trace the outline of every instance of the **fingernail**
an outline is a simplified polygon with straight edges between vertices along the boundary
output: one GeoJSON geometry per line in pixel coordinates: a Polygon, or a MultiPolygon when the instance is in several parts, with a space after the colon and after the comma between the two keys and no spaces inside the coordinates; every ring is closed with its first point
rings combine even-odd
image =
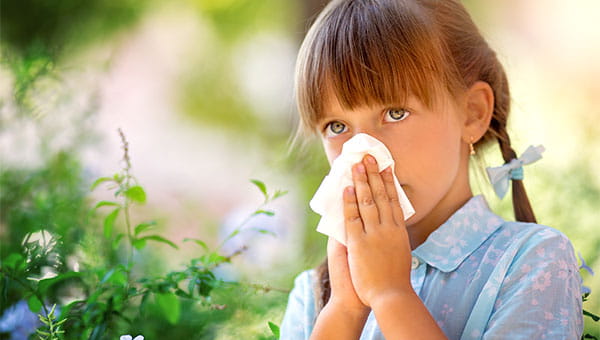
{"type": "Polygon", "coordinates": [[[366,171],[364,165],[361,163],[359,163],[356,167],[357,171],[360,173],[365,173],[366,171]]]}
{"type": "Polygon", "coordinates": [[[353,195],[355,192],[354,187],[350,186],[345,189],[346,193],[346,194],[351,195],[353,195]]]}
{"type": "Polygon", "coordinates": [[[376,164],[376,161],[374,157],[370,155],[367,155],[366,158],[367,158],[367,162],[371,163],[372,164],[376,164]]]}

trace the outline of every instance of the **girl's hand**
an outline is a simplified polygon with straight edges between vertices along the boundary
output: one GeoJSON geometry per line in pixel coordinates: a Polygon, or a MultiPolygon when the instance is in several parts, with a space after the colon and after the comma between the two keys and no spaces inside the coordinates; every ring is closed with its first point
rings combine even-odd
{"type": "Polygon", "coordinates": [[[329,238],[328,247],[328,264],[331,293],[330,299],[320,312],[317,318],[312,332],[310,336],[310,340],[323,339],[357,339],[360,337],[369,314],[370,309],[361,302],[354,289],[350,275],[346,247],[341,244],[332,238],[329,238]]]}
{"type": "Polygon", "coordinates": [[[350,312],[358,316],[369,314],[369,308],[363,304],[357,295],[352,284],[348,263],[347,252],[346,247],[334,239],[330,237],[328,241],[327,252],[329,273],[331,289],[331,296],[328,303],[335,305],[345,312],[350,312]]]}
{"type": "Polygon", "coordinates": [[[366,155],[362,162],[354,165],[352,170],[355,187],[346,187],[344,193],[344,212],[347,237],[348,262],[351,279],[356,293],[364,305],[372,307],[377,299],[413,291],[410,280],[411,249],[402,211],[394,184],[391,168],[387,168],[380,174],[374,157],[366,155]]]}

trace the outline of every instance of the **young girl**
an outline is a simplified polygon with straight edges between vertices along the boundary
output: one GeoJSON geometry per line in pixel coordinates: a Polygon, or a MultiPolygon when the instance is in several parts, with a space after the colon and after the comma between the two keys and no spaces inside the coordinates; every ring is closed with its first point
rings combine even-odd
{"type": "Polygon", "coordinates": [[[522,183],[523,173],[506,129],[510,100],[508,83],[501,65],[458,0],[333,0],[318,17],[303,42],[297,62],[296,90],[303,131],[314,132],[321,138],[330,164],[340,153],[343,143],[360,132],[371,135],[385,144],[395,161],[395,168],[378,172],[376,161],[368,155],[352,168],[354,186],[344,188],[344,219],[347,247],[330,238],[325,264],[297,276],[281,328],[281,339],[580,339],[583,327],[579,272],[570,241],[557,230],[537,224],[522,183]],[[469,161],[479,149],[497,142],[506,164],[510,163],[514,210],[517,222],[505,221],[490,211],[483,196],[473,196],[469,183],[469,161]],[[416,213],[405,222],[393,182],[393,170],[416,213]]]}

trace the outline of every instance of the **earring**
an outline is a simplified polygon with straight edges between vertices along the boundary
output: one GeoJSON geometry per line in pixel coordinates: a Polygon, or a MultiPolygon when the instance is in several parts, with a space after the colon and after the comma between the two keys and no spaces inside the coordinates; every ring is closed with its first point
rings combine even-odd
{"type": "Polygon", "coordinates": [[[471,135],[469,147],[470,147],[470,155],[472,156],[476,154],[476,152],[473,145],[473,138],[471,135]]]}

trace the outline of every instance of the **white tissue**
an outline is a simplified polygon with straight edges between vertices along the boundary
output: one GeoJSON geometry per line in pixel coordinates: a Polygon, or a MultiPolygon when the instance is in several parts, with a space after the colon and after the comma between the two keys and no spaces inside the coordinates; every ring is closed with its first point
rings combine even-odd
{"type": "MultiPolygon", "coordinates": [[[[346,236],[343,211],[343,192],[344,188],[353,184],[351,169],[353,165],[362,161],[364,155],[369,154],[375,158],[380,172],[390,166],[394,169],[394,161],[389,151],[383,143],[368,134],[359,133],[344,143],[341,154],[333,161],[330,172],[324,179],[309,204],[312,210],[322,216],[317,227],[317,231],[334,238],[346,246],[346,236]]],[[[392,174],[405,220],[414,215],[415,211],[399,183],[395,173],[392,174]]]]}

